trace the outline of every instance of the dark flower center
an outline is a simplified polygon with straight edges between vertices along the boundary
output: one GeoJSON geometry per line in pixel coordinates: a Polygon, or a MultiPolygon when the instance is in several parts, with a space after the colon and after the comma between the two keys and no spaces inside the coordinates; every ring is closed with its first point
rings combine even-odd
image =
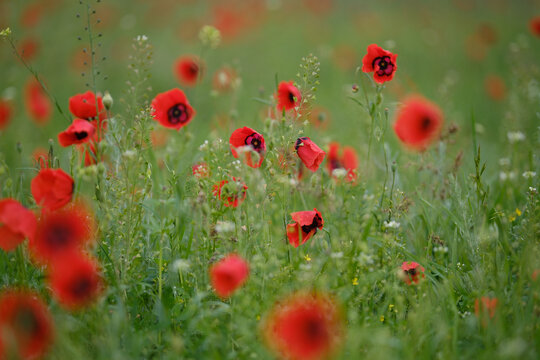
{"type": "Polygon", "coordinates": [[[289,97],[289,101],[293,103],[295,102],[295,97],[293,93],[291,92],[289,92],[288,97],[289,97]]]}
{"type": "Polygon", "coordinates": [[[322,224],[322,218],[317,214],[315,214],[311,224],[307,225],[303,225],[301,226],[302,230],[305,234],[307,234],[314,230],[315,230],[315,234],[317,232],[317,228],[321,226],[322,224]]]}
{"type": "Polygon", "coordinates": [[[417,273],[417,269],[415,268],[411,269],[405,271],[408,275],[415,276],[417,273]]]}
{"type": "Polygon", "coordinates": [[[336,158],[332,158],[331,160],[330,158],[330,166],[332,170],[338,169],[343,167],[340,161],[336,158]]]}
{"type": "Polygon", "coordinates": [[[195,63],[194,62],[189,64],[188,69],[189,73],[193,76],[197,75],[197,74],[199,70],[199,66],[195,63]]]}
{"type": "Polygon", "coordinates": [[[88,135],[89,134],[85,131],[80,131],[82,132],[74,132],[74,136],[75,136],[77,140],[81,140],[85,139],[88,135]]]}
{"type": "Polygon", "coordinates": [[[425,131],[426,131],[431,127],[431,123],[432,123],[430,118],[428,117],[426,117],[422,119],[421,124],[421,129],[425,131]]]}
{"type": "Polygon", "coordinates": [[[312,341],[317,341],[321,339],[325,334],[324,327],[320,320],[315,318],[308,318],[310,319],[306,319],[306,321],[304,325],[305,334],[308,339],[312,341]]]}
{"type": "Polygon", "coordinates": [[[252,134],[246,137],[245,142],[246,145],[250,145],[254,150],[260,153],[261,152],[265,150],[265,145],[263,137],[260,134],[256,133],[252,133],[252,134]]]}
{"type": "Polygon", "coordinates": [[[182,103],[178,103],[169,108],[167,115],[168,115],[168,119],[169,123],[175,125],[179,123],[183,123],[187,121],[189,118],[189,116],[186,105],[182,103]]]}
{"type": "Polygon", "coordinates": [[[69,242],[72,234],[69,228],[57,224],[51,227],[46,235],[46,241],[48,245],[56,249],[65,247],[69,242]]]}
{"type": "Polygon", "coordinates": [[[300,137],[302,138],[298,138],[295,144],[295,149],[297,152],[300,146],[303,142],[304,141],[308,139],[308,137],[300,137]]]}
{"type": "Polygon", "coordinates": [[[87,298],[92,288],[92,283],[90,279],[87,277],[81,277],[74,282],[71,288],[71,291],[75,298],[82,299],[87,298]]]}
{"type": "Polygon", "coordinates": [[[34,336],[39,333],[40,329],[40,324],[35,314],[31,308],[27,307],[22,307],[16,310],[18,310],[15,316],[14,322],[17,329],[21,332],[29,335],[34,336]]]}
{"type": "Polygon", "coordinates": [[[375,70],[376,74],[380,76],[388,76],[392,74],[395,68],[395,66],[391,61],[390,57],[388,56],[384,56],[382,57],[378,57],[374,59],[372,65],[375,70]]]}

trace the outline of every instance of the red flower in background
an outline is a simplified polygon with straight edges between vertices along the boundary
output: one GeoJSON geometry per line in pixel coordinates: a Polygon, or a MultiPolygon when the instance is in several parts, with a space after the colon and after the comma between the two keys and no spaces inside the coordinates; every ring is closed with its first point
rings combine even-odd
{"type": "Polygon", "coordinates": [[[298,138],[295,144],[295,149],[299,157],[307,168],[314,172],[318,169],[324,158],[326,153],[320,148],[308,137],[302,137],[298,138]]]}
{"type": "Polygon", "coordinates": [[[89,121],[81,119],[75,119],[71,125],[63,132],[59,133],[58,138],[59,142],[61,146],[66,147],[70,146],[74,144],[80,144],[88,142],[94,134],[96,130],[94,126],[89,121]]]}
{"type": "Polygon", "coordinates": [[[286,82],[282,81],[278,87],[277,95],[275,97],[277,101],[277,109],[281,112],[290,110],[300,106],[302,97],[300,92],[297,87],[293,86],[293,81],[286,82]]]}
{"type": "Polygon", "coordinates": [[[265,340],[270,348],[276,352],[280,358],[300,360],[309,359],[328,359],[336,351],[344,336],[343,331],[342,318],[338,306],[332,298],[326,295],[311,293],[297,293],[282,301],[275,304],[267,317],[263,328],[265,340]]]}
{"type": "Polygon", "coordinates": [[[0,130],[1,130],[5,129],[8,125],[10,121],[12,113],[12,109],[11,104],[7,101],[0,99],[0,130]]]}
{"type": "Polygon", "coordinates": [[[529,24],[530,30],[532,34],[538,37],[540,37],[540,16],[535,16],[535,17],[531,19],[529,24]]]}
{"type": "Polygon", "coordinates": [[[505,99],[506,93],[506,86],[504,80],[500,77],[496,75],[488,75],[485,80],[484,84],[486,92],[490,98],[496,101],[501,101],[505,99]]]}
{"type": "Polygon", "coordinates": [[[329,144],[329,148],[327,162],[327,169],[332,176],[335,169],[343,169],[347,171],[346,180],[352,182],[353,182],[357,179],[357,175],[356,170],[358,167],[358,159],[355,150],[351,147],[346,146],[342,148],[342,155],[339,154],[340,147],[339,143],[333,142],[329,144]]]}
{"type": "Polygon", "coordinates": [[[180,83],[186,86],[193,86],[201,79],[202,79],[204,67],[202,61],[197,57],[193,55],[187,55],[181,57],[177,59],[174,65],[174,71],[177,78],[180,83]]]}
{"type": "Polygon", "coordinates": [[[265,140],[261,134],[252,129],[247,127],[243,127],[235,130],[231,135],[229,140],[232,154],[236,159],[240,156],[239,152],[244,154],[247,165],[253,168],[257,168],[260,167],[263,161],[266,150],[265,140]],[[252,152],[256,152],[258,155],[254,161],[252,152]]]}
{"type": "Polygon", "coordinates": [[[99,120],[103,120],[106,118],[106,114],[104,106],[102,100],[101,96],[96,97],[92,91],[87,91],[87,92],[70,97],[69,102],[69,110],[76,118],[88,120],[96,120],[99,112],[99,120]]]}
{"type": "Polygon", "coordinates": [[[242,203],[246,199],[248,186],[242,182],[234,177],[233,176],[231,184],[228,180],[223,180],[218,184],[214,185],[213,192],[214,196],[223,201],[225,207],[236,207],[242,203]]]}
{"type": "Polygon", "coordinates": [[[230,91],[233,89],[238,78],[236,71],[232,67],[225,66],[215,71],[212,82],[213,88],[216,91],[221,93],[230,91]]]}
{"type": "Polygon", "coordinates": [[[28,28],[35,27],[40,22],[43,17],[45,8],[45,4],[40,1],[36,1],[26,6],[21,14],[20,20],[21,26],[28,28]]]}
{"type": "Polygon", "coordinates": [[[315,128],[325,130],[328,126],[331,120],[331,115],[328,109],[319,106],[314,108],[313,108],[309,114],[309,120],[310,122],[315,128]]]}
{"type": "Polygon", "coordinates": [[[39,42],[35,39],[30,37],[21,41],[20,45],[18,47],[18,51],[25,62],[26,61],[30,61],[35,58],[35,57],[39,50],[40,45],[39,42]]]}
{"type": "Polygon", "coordinates": [[[153,100],[151,105],[153,109],[152,115],[156,121],[168,128],[179,129],[188,124],[195,114],[195,110],[190,105],[183,91],[177,88],[158,94],[153,100]]]}
{"type": "Polygon", "coordinates": [[[7,198],[7,199],[0,200],[0,248],[7,252],[16,248],[26,238],[30,238],[34,235],[36,228],[36,219],[34,213],[23,206],[16,200],[7,198]]]}
{"type": "Polygon", "coordinates": [[[295,212],[290,214],[294,223],[287,225],[287,236],[291,245],[293,245],[295,248],[303,244],[314,235],[315,235],[318,229],[322,229],[324,224],[321,213],[316,208],[312,211],[305,211],[295,212]]]}
{"type": "Polygon", "coordinates": [[[3,345],[3,350],[0,346],[0,358],[5,359],[13,350],[17,357],[23,359],[36,359],[44,356],[51,345],[54,337],[53,322],[47,307],[38,295],[30,292],[14,290],[8,290],[0,295],[0,341],[3,345]]]}
{"type": "Polygon", "coordinates": [[[239,256],[235,254],[229,254],[229,255],[212,265],[210,269],[210,277],[212,285],[216,294],[222,298],[228,298],[235,291],[244,284],[248,277],[249,273],[249,267],[247,262],[239,256]]]}
{"type": "Polygon", "coordinates": [[[26,83],[24,95],[26,96],[24,97],[25,107],[29,116],[38,124],[42,125],[46,123],[50,118],[52,114],[52,105],[50,100],[47,96],[38,82],[33,79],[26,83]]]}
{"type": "Polygon", "coordinates": [[[481,297],[481,299],[476,298],[474,306],[475,312],[476,317],[481,320],[482,326],[486,327],[489,320],[490,319],[494,318],[496,310],[498,303],[498,299],[496,298],[485,297],[481,297]]]}
{"type": "Polygon", "coordinates": [[[31,192],[37,204],[48,210],[55,210],[62,207],[71,201],[74,187],[74,182],[72,178],[61,169],[41,169],[36,177],[31,182],[31,192]]]}
{"type": "Polygon", "coordinates": [[[442,127],[443,121],[443,117],[442,112],[438,106],[421,96],[416,95],[410,97],[405,100],[402,106],[398,111],[396,120],[394,124],[394,129],[399,139],[406,145],[413,149],[420,151],[424,150],[438,137],[442,127]]]}
{"type": "Polygon", "coordinates": [[[209,177],[210,175],[210,170],[207,164],[203,162],[199,162],[201,163],[194,164],[192,167],[192,174],[199,179],[209,177]]]}
{"type": "Polygon", "coordinates": [[[91,241],[93,232],[94,224],[93,219],[89,212],[80,204],[68,207],[52,212],[43,212],[38,222],[35,234],[29,241],[29,247],[34,259],[41,263],[46,264],[54,262],[65,255],[80,251],[91,241]]]}
{"type": "Polygon", "coordinates": [[[32,154],[32,159],[34,164],[35,164],[38,169],[48,168],[49,166],[49,154],[47,150],[43,148],[39,147],[38,147],[36,148],[35,148],[32,154]]]}
{"type": "Polygon", "coordinates": [[[88,142],[82,145],[77,146],[77,148],[79,152],[81,157],[84,161],[84,166],[89,166],[97,164],[97,151],[96,144],[98,144],[94,141],[88,141],[88,142]]]}
{"type": "Polygon", "coordinates": [[[367,53],[364,57],[362,62],[363,64],[362,71],[367,73],[374,72],[374,81],[381,84],[392,79],[397,68],[396,61],[397,55],[381,48],[375,44],[370,44],[367,49],[367,53]]]}
{"type": "Polygon", "coordinates": [[[72,252],[71,254],[67,253],[52,264],[48,280],[54,296],[62,306],[70,310],[77,310],[88,306],[95,302],[103,291],[104,287],[102,278],[99,272],[98,265],[95,260],[81,253],[72,252]]]}
{"type": "Polygon", "coordinates": [[[425,278],[424,270],[425,271],[424,267],[415,262],[409,261],[411,262],[403,262],[401,266],[401,276],[403,280],[407,285],[418,284],[420,279],[421,278],[425,278]]]}

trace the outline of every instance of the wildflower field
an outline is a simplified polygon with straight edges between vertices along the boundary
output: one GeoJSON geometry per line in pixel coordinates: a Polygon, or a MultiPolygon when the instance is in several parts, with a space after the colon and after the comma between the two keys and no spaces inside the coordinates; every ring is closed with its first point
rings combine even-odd
{"type": "Polygon", "coordinates": [[[339,0],[0,0],[0,359],[539,359],[540,349],[540,2],[532,0],[365,1],[339,0]]]}

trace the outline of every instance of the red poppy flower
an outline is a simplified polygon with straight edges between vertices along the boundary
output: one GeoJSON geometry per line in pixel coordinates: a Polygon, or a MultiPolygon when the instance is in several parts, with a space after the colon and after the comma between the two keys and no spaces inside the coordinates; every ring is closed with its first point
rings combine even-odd
{"type": "Polygon", "coordinates": [[[17,201],[13,199],[4,199],[0,201],[0,248],[7,252],[14,249],[26,238],[30,238],[34,235],[36,228],[36,219],[34,213],[24,207],[17,201]]]}
{"type": "Polygon", "coordinates": [[[88,141],[88,142],[82,145],[77,146],[77,148],[79,152],[81,157],[80,158],[84,160],[84,166],[86,167],[97,164],[97,155],[96,142],[94,141],[88,141]]]}
{"type": "Polygon", "coordinates": [[[61,169],[41,169],[36,177],[31,182],[31,192],[37,204],[49,210],[55,210],[62,207],[71,201],[74,187],[74,182],[72,178],[61,169]]]}
{"type": "Polygon", "coordinates": [[[222,298],[228,298],[235,291],[245,283],[249,274],[249,267],[247,262],[239,256],[235,254],[231,254],[212,265],[210,269],[210,279],[215,292],[222,298]]]}
{"type": "Polygon", "coordinates": [[[27,82],[25,89],[25,106],[29,116],[37,123],[41,125],[45,124],[50,118],[52,114],[52,105],[50,100],[44,92],[40,84],[36,81],[32,79],[31,81],[27,82]]]}
{"type": "Polygon", "coordinates": [[[478,317],[485,313],[492,319],[495,315],[496,308],[498,303],[498,299],[496,298],[485,297],[481,297],[481,299],[475,299],[475,315],[478,317]]]}
{"type": "Polygon", "coordinates": [[[313,172],[317,171],[324,158],[326,153],[320,148],[308,137],[302,137],[298,138],[295,144],[295,149],[298,155],[306,167],[313,172]]]}
{"type": "Polygon", "coordinates": [[[506,94],[506,86],[504,80],[500,77],[496,75],[490,75],[486,77],[484,84],[485,90],[490,98],[496,101],[501,101],[505,98],[506,94]]]}
{"type": "Polygon", "coordinates": [[[314,235],[315,235],[318,229],[322,229],[324,224],[321,214],[315,207],[313,211],[303,211],[291,213],[291,216],[294,223],[287,225],[287,236],[291,245],[295,247],[295,248],[303,244],[314,235]],[[301,243],[300,240],[300,234],[301,236],[301,243]]]}
{"type": "Polygon", "coordinates": [[[87,91],[87,92],[70,97],[69,102],[69,109],[72,114],[77,118],[87,120],[96,120],[99,112],[99,119],[103,121],[106,117],[106,112],[102,100],[101,96],[96,97],[92,91],[87,91]]]}
{"type": "Polygon", "coordinates": [[[210,176],[210,170],[207,164],[203,162],[199,162],[201,163],[194,164],[192,167],[192,174],[196,177],[200,179],[201,178],[205,178],[210,176]]]}
{"type": "Polygon", "coordinates": [[[195,110],[190,105],[183,91],[177,88],[158,94],[153,100],[151,105],[153,109],[152,115],[156,121],[168,128],[179,129],[188,124],[195,114],[195,110]]]}
{"type": "Polygon", "coordinates": [[[415,262],[409,261],[411,262],[403,262],[401,266],[401,276],[403,280],[407,285],[418,284],[420,279],[421,278],[425,278],[424,270],[425,271],[424,267],[415,262]]]}
{"type": "Polygon", "coordinates": [[[405,100],[402,106],[398,111],[394,125],[394,129],[398,137],[404,144],[413,149],[420,151],[425,150],[438,136],[441,130],[443,122],[443,114],[439,107],[433,103],[419,95],[409,97],[405,100]]]}
{"type": "Polygon", "coordinates": [[[12,113],[12,108],[9,102],[4,100],[0,99],[0,130],[2,130],[7,127],[10,121],[12,113]]]}
{"type": "Polygon", "coordinates": [[[239,158],[239,152],[244,152],[247,165],[254,168],[260,167],[263,161],[266,150],[265,140],[261,134],[252,129],[247,127],[243,127],[235,130],[232,134],[229,141],[230,143],[232,153],[235,158],[239,158]],[[258,155],[255,160],[251,157],[254,150],[258,155]]]}
{"type": "Polygon", "coordinates": [[[358,167],[358,161],[357,156],[355,150],[351,147],[345,146],[342,150],[342,155],[339,154],[340,146],[337,142],[333,142],[329,144],[329,149],[327,163],[327,168],[330,174],[330,175],[334,175],[334,170],[339,169],[343,169],[347,171],[346,180],[352,182],[356,181],[357,175],[356,170],[358,167]]]}
{"type": "Polygon", "coordinates": [[[39,42],[35,39],[30,37],[21,41],[20,45],[18,47],[18,51],[23,59],[23,60],[28,61],[26,62],[30,61],[35,57],[38,52],[39,48],[39,42]]]}
{"type": "Polygon", "coordinates": [[[95,302],[103,291],[104,287],[102,278],[99,272],[99,267],[95,260],[81,253],[74,252],[58,259],[52,264],[49,281],[52,292],[54,296],[62,306],[70,310],[77,310],[88,306],[95,302]]]}
{"type": "Polygon", "coordinates": [[[21,12],[20,22],[22,26],[28,28],[35,27],[40,22],[43,17],[45,8],[44,3],[37,1],[27,5],[24,9],[22,13],[21,12]]]}
{"type": "Polygon", "coordinates": [[[238,76],[235,70],[227,66],[225,66],[217,70],[214,74],[212,83],[214,90],[221,93],[231,91],[235,86],[238,76]]]}
{"type": "Polygon", "coordinates": [[[80,144],[88,142],[95,132],[95,127],[89,121],[81,119],[75,119],[71,125],[63,132],[59,133],[58,138],[59,142],[61,146],[66,147],[70,146],[74,144],[80,144]]]}
{"type": "Polygon", "coordinates": [[[540,37],[540,16],[535,16],[535,17],[531,19],[529,24],[530,30],[532,34],[538,37],[540,37]]]}
{"type": "Polygon", "coordinates": [[[276,97],[277,103],[277,109],[281,112],[290,110],[300,106],[302,97],[300,91],[293,85],[293,81],[286,82],[282,81],[279,85],[276,97]]]}
{"type": "Polygon", "coordinates": [[[283,301],[276,304],[267,317],[263,327],[264,335],[267,344],[281,358],[300,360],[328,359],[336,351],[343,338],[342,316],[336,303],[331,297],[322,294],[304,293],[298,293],[283,301]]]}
{"type": "Polygon", "coordinates": [[[367,49],[367,53],[364,57],[362,71],[367,73],[374,72],[374,79],[376,83],[383,84],[384,82],[392,80],[397,67],[396,63],[397,55],[381,48],[375,44],[370,44],[367,49]]]}
{"type": "Polygon", "coordinates": [[[8,290],[0,295],[0,337],[6,336],[0,339],[3,344],[3,351],[0,351],[0,358],[3,359],[13,350],[16,354],[16,358],[27,359],[36,359],[44,356],[51,344],[54,336],[53,323],[51,316],[44,302],[35,294],[30,292],[14,290],[8,290]]]}
{"type": "Polygon", "coordinates": [[[214,185],[213,191],[213,195],[219,199],[223,201],[225,207],[236,207],[242,203],[246,199],[248,186],[242,182],[234,177],[233,176],[231,184],[228,180],[223,180],[218,184],[214,185]]]}
{"type": "Polygon", "coordinates": [[[33,150],[32,157],[33,162],[38,169],[48,168],[49,166],[49,154],[47,150],[43,148],[39,147],[33,150]]]}
{"type": "Polygon", "coordinates": [[[191,55],[186,55],[188,56],[183,56],[177,59],[174,66],[174,71],[179,82],[186,86],[194,86],[198,81],[202,79],[203,72],[204,68],[202,61],[198,57],[191,55]]]}

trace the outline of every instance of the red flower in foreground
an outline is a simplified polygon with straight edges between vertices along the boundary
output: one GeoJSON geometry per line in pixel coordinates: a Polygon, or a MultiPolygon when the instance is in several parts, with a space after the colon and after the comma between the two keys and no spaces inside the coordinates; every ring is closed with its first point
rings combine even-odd
{"type": "Polygon", "coordinates": [[[87,92],[70,97],[69,102],[69,110],[76,118],[88,120],[96,120],[99,112],[99,119],[102,120],[106,118],[106,114],[104,106],[102,100],[101,96],[96,97],[92,91],[87,91],[87,92]]]}
{"type": "Polygon", "coordinates": [[[70,146],[74,144],[81,144],[89,141],[89,140],[94,134],[96,129],[93,124],[86,120],[80,119],[75,119],[71,125],[63,132],[59,133],[58,138],[59,142],[61,146],[66,147],[70,146]]]}
{"type": "Polygon", "coordinates": [[[186,55],[188,56],[183,56],[177,59],[174,66],[174,70],[177,78],[180,83],[186,86],[193,86],[202,78],[203,72],[203,65],[201,61],[196,56],[190,55],[186,55]]]}
{"type": "Polygon", "coordinates": [[[210,173],[210,170],[207,164],[203,162],[195,164],[192,167],[192,174],[196,177],[200,179],[200,178],[204,178],[209,177],[210,173]]]}
{"type": "Polygon", "coordinates": [[[72,178],[61,169],[41,169],[36,177],[31,182],[31,192],[37,204],[49,210],[55,210],[62,207],[71,201],[74,187],[74,182],[72,178]]]}
{"type": "Polygon", "coordinates": [[[95,302],[102,292],[104,288],[103,282],[96,261],[81,253],[66,254],[65,257],[59,259],[52,266],[49,278],[50,287],[54,296],[62,306],[70,310],[77,310],[88,306],[95,302]]]}
{"type": "Polygon", "coordinates": [[[36,219],[34,213],[21,205],[18,201],[11,199],[0,200],[0,248],[6,251],[10,251],[14,249],[26,238],[30,238],[34,235],[36,228],[36,219]]]}
{"type": "Polygon", "coordinates": [[[279,85],[276,97],[277,101],[277,108],[280,112],[289,110],[300,106],[302,97],[300,91],[293,85],[293,81],[286,82],[282,81],[279,85]]]}
{"type": "Polygon", "coordinates": [[[313,172],[317,171],[317,170],[322,162],[326,153],[320,148],[308,137],[302,137],[298,138],[295,144],[295,149],[298,155],[306,167],[313,172]]]}
{"type": "Polygon", "coordinates": [[[168,128],[179,129],[188,124],[195,114],[195,110],[190,105],[183,91],[176,88],[166,92],[158,94],[153,100],[151,105],[153,109],[152,115],[156,121],[168,128]]]}
{"type": "Polygon", "coordinates": [[[300,360],[307,359],[329,359],[342,341],[343,335],[342,317],[337,305],[331,297],[322,294],[298,293],[281,302],[277,302],[270,312],[263,326],[264,336],[268,345],[281,358],[300,360]]]}
{"type": "Polygon", "coordinates": [[[424,267],[415,262],[409,261],[411,262],[403,262],[401,266],[401,275],[402,279],[407,285],[418,284],[420,279],[425,277],[424,271],[425,271],[424,267]]]}
{"type": "Polygon", "coordinates": [[[213,287],[218,296],[225,298],[229,297],[233,292],[244,284],[249,274],[249,267],[247,262],[239,256],[235,254],[231,254],[212,265],[210,269],[210,279],[213,287]]]}
{"type": "Polygon", "coordinates": [[[247,165],[253,168],[257,168],[260,167],[263,161],[266,150],[265,140],[261,134],[252,129],[247,127],[243,127],[235,130],[231,135],[230,140],[229,140],[232,153],[235,158],[239,158],[239,152],[244,154],[247,165]],[[253,152],[258,153],[253,160],[253,152]]]}
{"type": "Polygon", "coordinates": [[[322,229],[324,224],[321,214],[315,207],[313,211],[303,211],[291,213],[291,216],[294,223],[287,225],[287,236],[290,242],[295,248],[303,244],[313,236],[317,231],[317,229],[322,229]]]}
{"type": "Polygon", "coordinates": [[[532,34],[538,37],[540,37],[540,16],[535,16],[535,17],[531,19],[529,24],[530,30],[532,34]]]}
{"type": "Polygon", "coordinates": [[[26,84],[25,91],[25,106],[29,116],[37,123],[41,125],[45,124],[50,118],[52,113],[52,105],[50,100],[44,92],[40,84],[36,81],[32,79],[26,84]]]}
{"type": "Polygon", "coordinates": [[[419,95],[415,95],[406,99],[397,114],[396,120],[394,124],[394,129],[398,137],[404,144],[413,149],[420,151],[424,150],[438,137],[442,127],[443,121],[443,114],[439,107],[433,103],[419,95]]]}
{"type": "Polygon", "coordinates": [[[242,203],[246,199],[248,186],[242,182],[234,177],[233,176],[231,184],[228,180],[223,180],[218,184],[214,185],[213,192],[214,196],[223,201],[225,207],[236,207],[242,203]]]}
{"type": "Polygon", "coordinates": [[[81,251],[86,244],[91,240],[93,232],[93,218],[81,203],[52,212],[43,212],[38,222],[35,234],[29,241],[29,249],[36,260],[41,263],[50,263],[67,254],[81,251]]]}
{"type": "Polygon", "coordinates": [[[12,109],[10,103],[7,101],[0,99],[0,130],[2,130],[7,127],[10,121],[12,113],[12,109]]]}
{"type": "Polygon", "coordinates": [[[10,353],[15,352],[16,358],[27,359],[36,359],[42,357],[48,350],[53,340],[53,322],[50,314],[46,306],[40,298],[34,293],[12,290],[8,290],[0,295],[0,341],[3,346],[3,350],[0,346],[0,358],[5,359],[10,353]]]}
{"type": "Polygon", "coordinates": [[[362,60],[363,64],[362,71],[367,73],[374,72],[374,79],[376,83],[383,84],[384,82],[392,80],[397,67],[396,63],[397,55],[381,48],[375,44],[370,44],[367,49],[367,53],[362,60]]]}
{"type": "Polygon", "coordinates": [[[346,180],[353,182],[356,180],[357,176],[356,170],[358,167],[358,159],[355,150],[351,147],[346,146],[342,148],[342,155],[339,154],[340,146],[337,142],[332,142],[329,146],[328,156],[327,161],[327,168],[330,174],[330,175],[334,175],[334,170],[339,169],[343,169],[347,171],[346,180]]]}

